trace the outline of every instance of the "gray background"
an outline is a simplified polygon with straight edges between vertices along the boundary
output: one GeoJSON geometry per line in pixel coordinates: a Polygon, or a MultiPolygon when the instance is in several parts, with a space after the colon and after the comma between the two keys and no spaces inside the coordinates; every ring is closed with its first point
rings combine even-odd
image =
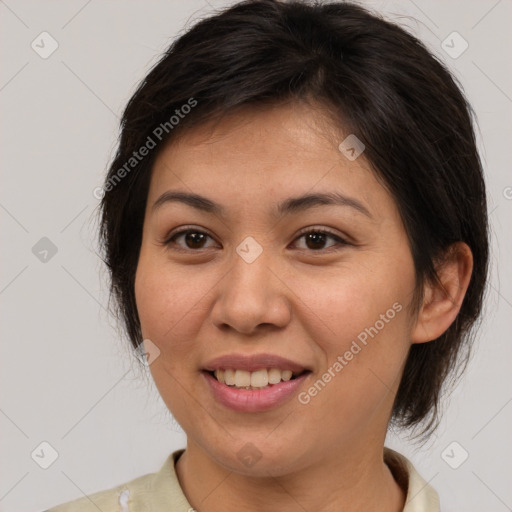
{"type": "MultiPolygon", "coordinates": [[[[99,201],[93,195],[113,154],[118,130],[118,116],[137,84],[169,43],[194,21],[231,2],[210,0],[178,1],[0,1],[1,68],[0,73],[1,126],[2,130],[0,216],[2,230],[0,287],[2,344],[0,394],[0,511],[35,511],[157,471],[170,452],[185,445],[185,436],[171,418],[149,378],[137,366],[107,311],[106,274],[97,255],[95,212],[99,201]],[[49,469],[42,469],[30,455],[46,440],[59,455],[49,469]],[[45,30],[58,42],[58,49],[45,60],[30,46],[33,40],[42,47],[40,34],[45,30]],[[45,255],[32,248],[45,236],[52,241],[58,252],[45,255]]],[[[448,64],[462,83],[479,119],[479,142],[487,176],[493,240],[491,284],[475,353],[465,377],[450,399],[440,428],[427,444],[417,448],[403,436],[390,435],[387,444],[405,454],[440,494],[443,511],[490,512],[512,510],[510,425],[512,417],[510,318],[512,295],[510,273],[511,237],[504,231],[512,210],[511,143],[512,82],[510,65],[512,4],[510,0],[447,1],[405,0],[365,2],[411,30],[448,64]],[[441,43],[456,30],[470,45],[457,59],[447,55],[441,43]],[[470,455],[461,465],[465,451],[470,455]]],[[[451,38],[452,52],[461,50],[461,40],[451,38]]],[[[49,39],[45,39],[45,51],[51,48],[49,39]]],[[[45,457],[52,452],[43,446],[45,457]]]]}

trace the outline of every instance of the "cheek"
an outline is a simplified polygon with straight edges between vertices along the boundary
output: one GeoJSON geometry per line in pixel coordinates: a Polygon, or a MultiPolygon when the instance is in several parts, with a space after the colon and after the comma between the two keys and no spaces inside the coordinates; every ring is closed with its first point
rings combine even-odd
{"type": "Polygon", "coordinates": [[[406,309],[399,301],[391,302],[393,296],[383,298],[367,297],[366,306],[360,294],[361,301],[346,295],[337,295],[338,304],[346,306],[331,329],[324,329],[322,336],[315,339],[325,358],[322,366],[303,394],[299,398],[309,415],[309,421],[313,424],[332,425],[321,435],[350,436],[375,423],[384,425],[388,420],[387,415],[392,405],[410,344],[408,340],[408,319],[406,309]]]}
{"type": "Polygon", "coordinates": [[[197,344],[197,316],[201,308],[201,297],[204,297],[204,291],[194,286],[194,280],[182,272],[173,271],[170,266],[155,261],[141,253],[135,281],[135,292],[137,308],[139,315],[143,337],[150,339],[161,350],[159,355],[149,367],[155,384],[165,404],[186,431],[192,428],[194,421],[199,421],[196,411],[190,407],[190,392],[191,394],[190,369],[196,371],[199,348],[197,344]]]}
{"type": "Polygon", "coordinates": [[[165,262],[157,261],[141,254],[135,281],[135,292],[137,308],[141,324],[143,337],[148,338],[158,346],[163,354],[168,356],[167,361],[176,361],[198,349],[195,345],[199,328],[207,311],[208,291],[213,286],[214,282],[210,283],[207,274],[199,275],[197,268],[191,268],[186,270],[174,267],[165,262]]]}
{"type": "Polygon", "coordinates": [[[314,338],[332,358],[332,351],[347,351],[351,341],[359,337],[362,341],[377,329],[380,338],[403,338],[407,325],[405,321],[407,308],[410,298],[410,291],[414,284],[414,273],[411,261],[404,261],[400,269],[395,265],[385,264],[369,266],[365,265],[351,265],[350,269],[339,269],[314,276],[310,274],[298,273],[293,276],[294,292],[300,299],[297,304],[304,303],[304,315],[309,310],[315,314],[309,316],[314,319],[315,329],[314,338]]]}
{"type": "Polygon", "coordinates": [[[403,259],[399,263],[375,265],[370,272],[366,267],[353,266],[350,273],[342,274],[318,281],[314,290],[305,280],[301,285],[303,302],[309,306],[321,320],[321,328],[314,332],[313,339],[324,354],[320,378],[329,382],[325,387],[330,389],[324,394],[321,381],[312,392],[317,393],[319,409],[334,407],[343,414],[365,417],[395,390],[410,346],[410,321],[408,305],[411,297],[410,291],[414,284],[414,267],[411,259],[403,259]]]}

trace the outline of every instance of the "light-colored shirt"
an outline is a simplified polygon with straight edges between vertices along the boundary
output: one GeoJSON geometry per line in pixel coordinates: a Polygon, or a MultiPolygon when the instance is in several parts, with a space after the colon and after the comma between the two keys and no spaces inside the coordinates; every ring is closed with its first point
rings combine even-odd
{"type": "MultiPolygon", "coordinates": [[[[185,449],[180,449],[170,454],[158,472],[145,475],[113,488],[82,497],[50,509],[46,512],[115,512],[190,512],[194,511],[184,494],[176,474],[175,465],[179,457],[185,449]]],[[[438,494],[418,473],[408,459],[399,453],[384,446],[384,460],[390,469],[396,481],[406,491],[406,501],[403,512],[440,512],[438,494]]]]}

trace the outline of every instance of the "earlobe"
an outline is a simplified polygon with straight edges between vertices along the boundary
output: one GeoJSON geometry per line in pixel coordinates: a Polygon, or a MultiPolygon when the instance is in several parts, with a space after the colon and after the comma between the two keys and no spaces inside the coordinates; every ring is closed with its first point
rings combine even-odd
{"type": "Polygon", "coordinates": [[[423,343],[436,339],[444,333],[454,321],[460,309],[470,281],[473,265],[473,257],[469,246],[463,242],[458,242],[453,244],[447,249],[445,257],[438,267],[437,272],[439,278],[438,282],[426,283],[422,304],[411,337],[411,343],[423,343]]]}

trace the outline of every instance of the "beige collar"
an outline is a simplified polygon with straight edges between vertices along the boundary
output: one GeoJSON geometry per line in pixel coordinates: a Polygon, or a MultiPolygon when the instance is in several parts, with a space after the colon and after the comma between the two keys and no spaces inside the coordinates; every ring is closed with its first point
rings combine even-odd
{"type": "Polygon", "coordinates": [[[389,467],[396,481],[406,493],[406,503],[403,512],[440,512],[440,504],[439,497],[436,491],[421,477],[412,464],[405,456],[389,448],[384,447],[384,460],[389,467]]]}

